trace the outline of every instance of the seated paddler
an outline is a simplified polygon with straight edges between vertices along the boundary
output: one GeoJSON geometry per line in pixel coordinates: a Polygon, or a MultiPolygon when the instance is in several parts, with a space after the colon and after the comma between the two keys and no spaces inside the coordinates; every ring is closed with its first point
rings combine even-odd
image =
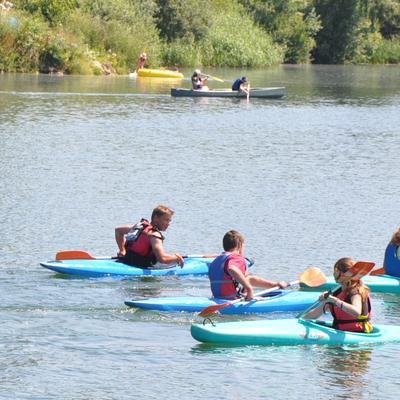
{"type": "Polygon", "coordinates": [[[306,314],[303,318],[310,319],[316,319],[325,312],[329,311],[333,318],[333,328],[340,330],[354,332],[370,333],[373,329],[370,321],[371,311],[370,291],[368,287],[364,285],[361,279],[356,276],[348,276],[348,272],[355,264],[354,260],[346,257],[338,260],[334,266],[334,277],[336,282],[341,286],[339,292],[333,295],[328,292],[323,293],[319,299],[321,303],[320,305],[306,314]]]}
{"type": "Polygon", "coordinates": [[[244,256],[244,236],[235,230],[231,230],[226,233],[223,238],[223,246],[224,252],[217,257],[210,265],[209,270],[209,276],[212,294],[215,298],[234,299],[244,296],[246,300],[252,300],[254,297],[254,287],[269,288],[276,286],[283,288],[287,287],[288,283],[284,281],[279,282],[265,279],[249,273],[246,260],[244,256]]]}
{"type": "Polygon", "coordinates": [[[147,219],[141,219],[138,223],[131,225],[122,225],[115,228],[115,238],[119,249],[118,254],[120,261],[129,265],[145,268],[149,268],[169,264],[175,264],[184,265],[184,258],[178,253],[170,254],[165,251],[163,246],[164,236],[162,232],[166,231],[171,223],[174,212],[171,208],[163,205],[158,205],[152,212],[150,223],[147,219]]]}
{"type": "Polygon", "coordinates": [[[395,277],[400,277],[400,227],[393,235],[386,249],[384,259],[384,270],[381,272],[395,277]]]}

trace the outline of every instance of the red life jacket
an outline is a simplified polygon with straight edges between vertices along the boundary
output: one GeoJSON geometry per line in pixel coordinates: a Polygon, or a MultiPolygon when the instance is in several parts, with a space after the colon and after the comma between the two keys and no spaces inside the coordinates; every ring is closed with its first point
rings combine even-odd
{"type": "MultiPolygon", "coordinates": [[[[362,302],[362,308],[361,315],[356,318],[335,305],[329,304],[330,310],[334,319],[333,322],[333,328],[345,331],[358,332],[370,333],[372,330],[372,326],[369,321],[371,313],[371,305],[370,298],[369,296],[362,302]]],[[[353,294],[349,294],[346,296],[345,292],[341,291],[336,297],[343,301],[351,304],[351,298],[353,295],[358,293],[358,291],[353,294]]]]}
{"type": "Polygon", "coordinates": [[[154,227],[147,220],[143,219],[137,224],[136,223],[134,230],[138,229],[137,235],[136,233],[130,241],[128,233],[125,244],[126,254],[125,259],[130,265],[134,265],[142,267],[149,267],[156,263],[157,261],[155,256],[151,245],[150,238],[153,232],[158,232],[161,236],[161,240],[164,240],[164,237],[158,229],[154,227]]]}

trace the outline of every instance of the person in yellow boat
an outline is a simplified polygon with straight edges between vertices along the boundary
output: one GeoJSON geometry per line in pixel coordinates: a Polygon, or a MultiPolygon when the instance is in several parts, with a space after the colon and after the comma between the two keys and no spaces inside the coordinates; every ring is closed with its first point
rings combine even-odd
{"type": "Polygon", "coordinates": [[[320,297],[321,304],[316,308],[308,313],[304,318],[311,319],[317,318],[328,308],[333,317],[333,328],[345,331],[370,333],[373,329],[370,320],[371,311],[370,290],[358,277],[347,277],[345,273],[354,266],[355,262],[352,258],[345,257],[338,260],[334,266],[334,277],[336,282],[341,285],[339,293],[335,296],[327,292],[323,293],[320,297]]]}
{"type": "Polygon", "coordinates": [[[136,72],[137,71],[140,69],[143,69],[147,61],[147,55],[144,51],[143,53],[141,53],[137,62],[136,72]]]}
{"type": "Polygon", "coordinates": [[[162,232],[167,230],[171,222],[174,211],[168,207],[163,205],[159,205],[153,209],[150,222],[143,218],[138,223],[134,224],[122,225],[115,228],[115,238],[119,249],[118,256],[121,262],[131,265],[145,268],[154,267],[156,263],[167,264],[176,263],[183,267],[184,263],[184,259],[179,253],[171,254],[166,253],[163,247],[164,236],[162,232]]]}
{"type": "Polygon", "coordinates": [[[196,69],[193,74],[191,78],[192,85],[192,89],[195,90],[209,90],[209,89],[205,84],[208,78],[208,76],[201,73],[200,69],[196,69]]]}

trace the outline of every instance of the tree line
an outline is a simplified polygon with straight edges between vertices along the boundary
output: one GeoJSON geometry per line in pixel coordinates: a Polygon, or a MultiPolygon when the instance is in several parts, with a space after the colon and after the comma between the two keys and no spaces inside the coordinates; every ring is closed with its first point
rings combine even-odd
{"type": "Polygon", "coordinates": [[[57,72],[81,74],[124,73],[134,70],[138,56],[143,50],[148,54],[149,66],[179,66],[263,67],[283,63],[313,63],[332,64],[355,63],[400,63],[400,0],[14,0],[7,9],[0,9],[0,71],[39,72],[57,72]]]}

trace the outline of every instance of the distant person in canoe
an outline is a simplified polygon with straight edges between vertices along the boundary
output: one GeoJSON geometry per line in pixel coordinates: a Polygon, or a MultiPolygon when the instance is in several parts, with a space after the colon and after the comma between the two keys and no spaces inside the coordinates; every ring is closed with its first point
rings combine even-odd
{"type": "Polygon", "coordinates": [[[370,292],[369,288],[365,286],[360,278],[356,277],[349,277],[345,274],[356,264],[354,260],[350,258],[341,258],[334,264],[334,277],[336,282],[341,286],[340,290],[335,296],[327,292],[323,293],[320,297],[321,304],[313,310],[306,314],[304,318],[311,319],[317,318],[328,309],[333,317],[333,328],[344,331],[370,333],[372,330],[372,326],[370,322],[371,309],[370,292]]]}
{"type": "Polygon", "coordinates": [[[386,249],[384,259],[384,267],[381,272],[388,275],[396,277],[400,277],[400,249],[399,251],[400,243],[400,227],[393,235],[386,249]]]}
{"type": "Polygon", "coordinates": [[[152,211],[151,221],[144,219],[133,225],[123,225],[115,228],[115,237],[119,250],[118,255],[123,263],[144,268],[157,267],[155,263],[168,264],[172,264],[176,263],[183,267],[184,259],[179,253],[169,254],[164,251],[163,244],[164,237],[162,232],[167,230],[171,222],[174,211],[168,207],[163,205],[159,205],[152,211]]]}
{"type": "Polygon", "coordinates": [[[193,74],[191,78],[192,85],[192,89],[195,90],[209,90],[209,89],[205,84],[208,78],[208,76],[201,73],[200,69],[196,69],[193,74]]]}
{"type": "Polygon", "coordinates": [[[220,255],[210,264],[209,271],[209,277],[213,296],[217,298],[233,299],[244,296],[246,300],[250,300],[254,298],[254,291],[253,287],[271,288],[277,286],[284,288],[288,286],[288,282],[282,281],[278,282],[265,279],[249,273],[244,255],[244,236],[235,230],[231,230],[226,233],[223,238],[223,244],[224,252],[220,255]]]}
{"type": "Polygon", "coordinates": [[[249,93],[249,90],[248,81],[247,77],[243,76],[244,77],[238,78],[236,79],[232,86],[232,91],[236,91],[243,92],[247,94],[249,93]]]}
{"type": "Polygon", "coordinates": [[[144,51],[143,53],[141,53],[137,62],[137,64],[136,71],[137,71],[144,68],[147,61],[147,55],[144,51]]]}

